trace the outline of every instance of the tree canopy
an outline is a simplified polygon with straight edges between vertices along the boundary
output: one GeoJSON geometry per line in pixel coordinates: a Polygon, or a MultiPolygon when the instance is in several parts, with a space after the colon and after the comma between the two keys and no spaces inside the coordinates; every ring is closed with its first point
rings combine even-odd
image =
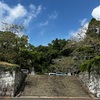
{"type": "Polygon", "coordinates": [[[65,67],[65,64],[61,65],[61,63],[59,68],[57,65],[57,69],[62,71],[66,70],[66,68],[70,66],[73,70],[74,72],[85,71],[89,71],[89,72],[93,69],[98,72],[99,74],[98,70],[95,70],[96,69],[100,68],[99,65],[100,65],[99,61],[100,63],[100,21],[96,21],[93,17],[90,22],[88,28],[88,29],[86,32],[86,36],[82,39],[78,41],[74,39],[65,40],[67,39],[60,39],[56,38],[56,39],[51,41],[47,46],[39,45],[41,46],[36,47],[28,42],[28,36],[24,35],[20,36],[17,35],[16,32],[20,32],[24,29],[23,26],[14,25],[10,25],[5,23],[3,23],[4,29],[4,31],[0,31],[0,61],[3,61],[15,64],[17,64],[21,67],[19,68],[26,68],[30,70],[31,70],[32,67],[34,67],[35,71],[39,73],[43,73],[53,71],[55,70],[56,65],[54,65],[54,60],[57,59],[64,59],[65,57],[65,60],[60,60],[62,61],[66,61],[68,64],[67,63],[65,67]],[[62,67],[63,65],[64,65],[64,67],[62,67]]]}

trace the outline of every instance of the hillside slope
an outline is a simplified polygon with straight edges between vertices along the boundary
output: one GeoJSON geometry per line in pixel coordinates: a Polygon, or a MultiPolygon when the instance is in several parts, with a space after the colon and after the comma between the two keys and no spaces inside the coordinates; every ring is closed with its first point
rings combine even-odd
{"type": "Polygon", "coordinates": [[[36,76],[29,75],[26,80],[26,85],[24,91],[22,92],[22,96],[40,96],[55,97],[57,96],[62,97],[89,97],[88,93],[83,89],[81,85],[79,80],[74,76],[69,77],[67,76],[57,76],[41,75],[34,75],[36,76]]]}

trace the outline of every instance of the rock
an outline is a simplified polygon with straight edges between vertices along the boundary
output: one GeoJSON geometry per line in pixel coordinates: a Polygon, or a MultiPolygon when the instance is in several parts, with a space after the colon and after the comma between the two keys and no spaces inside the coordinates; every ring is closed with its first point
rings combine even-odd
{"type": "Polygon", "coordinates": [[[7,85],[7,91],[11,91],[12,90],[10,85],[8,83],[7,85]]]}
{"type": "Polygon", "coordinates": [[[12,97],[14,97],[14,92],[12,90],[10,93],[11,98],[12,97]]]}
{"type": "Polygon", "coordinates": [[[100,97],[100,93],[97,93],[96,97],[97,96],[99,99],[100,97]]]}
{"type": "Polygon", "coordinates": [[[10,96],[11,95],[10,91],[7,91],[6,94],[6,96],[10,96]]]}
{"type": "Polygon", "coordinates": [[[7,92],[7,87],[4,87],[3,90],[3,92],[7,92]]]}
{"type": "Polygon", "coordinates": [[[0,91],[0,97],[2,95],[2,91],[0,91]]]}
{"type": "Polygon", "coordinates": [[[6,96],[6,92],[2,92],[1,96],[2,94],[2,96],[6,96]]]}
{"type": "Polygon", "coordinates": [[[67,76],[71,76],[71,73],[67,73],[67,76]]]}

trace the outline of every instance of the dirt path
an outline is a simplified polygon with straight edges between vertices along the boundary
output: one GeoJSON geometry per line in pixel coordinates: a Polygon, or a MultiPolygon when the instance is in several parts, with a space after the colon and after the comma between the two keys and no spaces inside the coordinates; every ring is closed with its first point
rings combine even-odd
{"type": "Polygon", "coordinates": [[[81,85],[79,80],[74,76],[69,77],[67,76],[57,76],[41,75],[33,75],[35,76],[29,75],[26,80],[26,85],[24,91],[22,92],[22,96],[40,96],[55,97],[89,97],[88,93],[85,91],[81,85]]]}

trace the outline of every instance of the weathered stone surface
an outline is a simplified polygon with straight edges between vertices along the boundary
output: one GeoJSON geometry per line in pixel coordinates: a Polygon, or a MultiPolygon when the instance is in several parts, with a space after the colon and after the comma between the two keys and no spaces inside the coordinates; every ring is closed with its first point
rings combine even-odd
{"type": "Polygon", "coordinates": [[[24,82],[25,76],[21,71],[19,71],[15,72],[17,71],[13,71],[12,76],[7,70],[6,72],[2,71],[1,73],[0,71],[0,96],[12,96],[12,97],[16,95],[17,92],[18,94],[18,92],[21,87],[23,80],[24,82]]]}
{"type": "MultiPolygon", "coordinates": [[[[10,96],[11,96],[10,93],[10,92],[15,89],[13,89],[14,87],[14,83],[15,77],[15,73],[14,71],[12,75],[8,72],[3,72],[3,70],[0,74],[1,75],[0,84],[0,90],[2,93],[0,95],[3,96],[7,96],[5,95],[10,96]]],[[[13,91],[13,92],[14,92],[15,91],[13,91]]]]}
{"type": "Polygon", "coordinates": [[[26,79],[26,85],[24,89],[24,90],[21,95],[24,96],[35,96],[42,97],[40,96],[51,97],[89,97],[89,96],[86,91],[82,87],[79,80],[75,77],[77,76],[64,76],[66,75],[62,76],[48,75],[28,75],[28,77],[26,79]]]}
{"type": "Polygon", "coordinates": [[[25,79],[26,75],[24,74],[20,71],[18,72],[16,72],[15,77],[14,92],[15,96],[21,89],[23,83],[25,79]]]}
{"type": "Polygon", "coordinates": [[[88,73],[83,73],[79,75],[80,79],[83,81],[85,86],[87,86],[87,87],[91,93],[93,93],[96,97],[100,98],[100,75],[91,75],[89,80],[89,76],[88,73]]]}

